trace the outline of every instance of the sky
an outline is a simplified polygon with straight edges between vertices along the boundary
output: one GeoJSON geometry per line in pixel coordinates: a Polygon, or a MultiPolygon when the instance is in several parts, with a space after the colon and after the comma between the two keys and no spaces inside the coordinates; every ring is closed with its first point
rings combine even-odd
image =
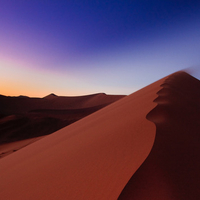
{"type": "Polygon", "coordinates": [[[40,0],[0,0],[0,94],[12,96],[24,95],[34,97],[42,97],[52,93],[63,96],[76,96],[102,92],[109,94],[130,94],[143,87],[159,79],[172,73],[193,66],[193,75],[200,79],[200,1],[192,0],[118,0],[40,0]]]}

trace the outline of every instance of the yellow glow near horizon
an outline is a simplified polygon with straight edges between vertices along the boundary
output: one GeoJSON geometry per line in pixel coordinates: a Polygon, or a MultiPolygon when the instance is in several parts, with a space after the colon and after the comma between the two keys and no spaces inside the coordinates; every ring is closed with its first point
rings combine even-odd
{"type": "Polygon", "coordinates": [[[42,97],[48,95],[48,94],[53,92],[58,94],[59,95],[75,95],[77,92],[73,85],[72,84],[73,81],[71,77],[66,77],[66,75],[59,74],[50,72],[51,71],[45,70],[47,71],[42,70],[24,67],[13,63],[14,62],[8,61],[2,61],[1,59],[0,64],[0,94],[11,96],[15,96],[24,95],[34,97],[32,96],[38,97],[42,97]],[[67,85],[69,85],[68,89],[67,85]]]}
{"type": "MultiPolygon", "coordinates": [[[[74,73],[68,71],[61,73],[48,70],[44,70],[32,67],[27,65],[25,68],[22,64],[18,64],[14,62],[0,59],[0,94],[8,96],[17,96],[22,95],[32,97],[43,97],[51,93],[55,93],[56,95],[63,96],[78,96],[96,93],[103,92],[107,92],[104,87],[98,85],[94,85],[90,83],[81,76],[75,76],[74,73]]],[[[113,93],[107,93],[112,94],[119,94],[115,87],[111,86],[107,88],[113,93]]],[[[125,89],[121,88],[122,92],[125,89]]],[[[124,94],[124,92],[121,93],[124,94]]]]}

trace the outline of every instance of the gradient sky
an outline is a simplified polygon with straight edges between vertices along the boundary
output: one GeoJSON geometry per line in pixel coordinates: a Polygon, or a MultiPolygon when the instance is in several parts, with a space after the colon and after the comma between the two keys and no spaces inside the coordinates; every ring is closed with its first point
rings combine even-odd
{"type": "MultiPolygon", "coordinates": [[[[64,96],[81,95],[102,92],[110,94],[129,94],[169,74],[182,69],[194,66],[198,72],[200,66],[200,1],[190,0],[106,0],[89,0],[85,1],[81,0],[0,0],[0,94],[13,96],[24,95],[41,97],[51,93],[64,96]]],[[[196,71],[194,74],[199,78],[200,76],[196,71]]]]}

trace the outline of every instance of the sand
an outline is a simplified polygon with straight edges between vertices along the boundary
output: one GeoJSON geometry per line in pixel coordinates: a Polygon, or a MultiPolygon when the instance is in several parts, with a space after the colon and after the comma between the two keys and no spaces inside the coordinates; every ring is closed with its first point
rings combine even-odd
{"type": "Polygon", "coordinates": [[[199,183],[200,177],[199,169],[200,165],[199,158],[199,118],[200,82],[184,72],[178,72],[162,79],[128,96],[121,99],[74,123],[25,147],[18,151],[5,157],[0,160],[0,195],[2,199],[14,199],[18,200],[37,199],[106,199],[121,199],[154,200],[161,199],[165,200],[194,199],[199,199],[199,183]]]}
{"type": "Polygon", "coordinates": [[[148,119],[156,124],[156,136],[154,145],[151,153],[136,173],[131,178],[119,198],[120,200],[124,199],[155,200],[190,200],[188,199],[196,200],[200,199],[200,170],[200,125],[199,121],[200,117],[200,81],[183,72],[179,72],[170,76],[162,85],[162,89],[158,93],[158,97],[153,101],[158,104],[147,116],[148,119]]]}

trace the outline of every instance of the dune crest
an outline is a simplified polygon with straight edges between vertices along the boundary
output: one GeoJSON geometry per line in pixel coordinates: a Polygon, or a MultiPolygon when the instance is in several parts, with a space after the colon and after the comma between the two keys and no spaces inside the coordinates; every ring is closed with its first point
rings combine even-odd
{"type": "Polygon", "coordinates": [[[200,198],[200,191],[199,187],[200,183],[200,163],[199,159],[200,153],[200,144],[199,146],[200,137],[199,133],[200,129],[199,118],[200,120],[200,81],[184,72],[178,72],[173,74],[161,84],[162,88],[158,93],[158,97],[154,100],[158,105],[146,116],[149,120],[155,123],[156,127],[156,138],[151,152],[143,164],[131,178],[122,192],[118,199],[121,200],[125,199],[140,200],[180,200],[190,200],[188,199],[197,200],[200,198]]]}
{"type": "MultiPolygon", "coordinates": [[[[146,119],[146,115],[157,105],[152,101],[157,97],[157,93],[160,89],[160,85],[164,82],[164,78],[90,115],[16,152],[0,160],[0,191],[2,199],[14,199],[19,200],[44,199],[117,199],[126,184],[130,178],[145,160],[150,152],[154,142],[156,129],[155,124],[146,119]]],[[[103,94],[98,97],[104,98],[103,94]]]]}

